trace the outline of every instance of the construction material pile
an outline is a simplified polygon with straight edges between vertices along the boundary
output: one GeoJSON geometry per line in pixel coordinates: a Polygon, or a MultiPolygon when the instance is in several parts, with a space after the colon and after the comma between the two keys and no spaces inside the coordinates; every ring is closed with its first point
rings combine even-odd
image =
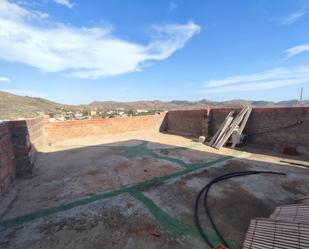
{"type": "Polygon", "coordinates": [[[233,116],[235,112],[231,111],[227,116],[215,134],[212,138],[208,145],[217,149],[219,149],[227,143],[230,137],[232,137],[232,148],[235,148],[236,145],[240,143],[242,137],[242,133],[248,120],[251,113],[252,109],[251,107],[244,107],[235,118],[233,116]]]}
{"type": "Polygon", "coordinates": [[[264,218],[259,218],[251,220],[249,229],[248,229],[245,240],[243,245],[243,249],[255,249],[259,248],[272,249],[288,249],[290,248],[305,249],[309,248],[309,204],[296,204],[294,205],[289,205],[276,208],[272,215],[268,219],[264,218]]]}

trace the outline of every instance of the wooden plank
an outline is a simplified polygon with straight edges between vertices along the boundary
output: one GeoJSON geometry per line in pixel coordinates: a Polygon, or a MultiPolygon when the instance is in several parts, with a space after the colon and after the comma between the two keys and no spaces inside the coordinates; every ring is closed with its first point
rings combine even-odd
{"type": "Polygon", "coordinates": [[[252,110],[251,106],[246,113],[237,132],[237,134],[238,138],[234,140],[232,145],[231,148],[235,148],[236,144],[239,143],[240,137],[244,129],[247,122],[252,111],[252,110]]]}
{"type": "MultiPolygon", "coordinates": [[[[217,148],[218,144],[220,144],[223,139],[226,135],[227,132],[229,131],[230,127],[229,125],[225,130],[220,139],[219,137],[217,140],[213,145],[214,148],[217,148]]],[[[244,107],[233,121],[234,123],[239,117],[239,116],[243,114],[245,110],[245,109],[244,107]]]]}
{"type": "Polygon", "coordinates": [[[234,111],[231,111],[225,118],[223,123],[221,124],[219,128],[214,135],[208,144],[210,146],[214,145],[213,144],[217,139],[217,138],[222,130],[225,126],[228,121],[229,117],[232,117],[234,113],[234,111]]]}
{"type": "Polygon", "coordinates": [[[243,108],[236,118],[235,118],[226,134],[216,146],[215,148],[220,149],[227,141],[237,126],[239,125],[243,118],[246,112],[248,111],[249,107],[244,107],[246,108],[243,108]]]}
{"type": "Polygon", "coordinates": [[[213,147],[217,146],[216,145],[226,133],[226,132],[233,120],[233,117],[229,117],[226,123],[225,124],[225,125],[221,130],[217,138],[213,144],[213,147]]]}
{"type": "Polygon", "coordinates": [[[240,129],[239,127],[239,132],[242,133],[249,118],[252,111],[252,109],[250,106],[249,109],[246,114],[242,123],[241,124],[240,129]]]}

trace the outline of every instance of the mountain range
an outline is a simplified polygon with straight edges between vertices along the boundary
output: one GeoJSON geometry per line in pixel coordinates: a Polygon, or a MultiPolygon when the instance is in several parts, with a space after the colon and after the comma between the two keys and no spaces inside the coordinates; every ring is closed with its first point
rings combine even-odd
{"type": "Polygon", "coordinates": [[[190,101],[181,100],[167,101],[161,101],[157,100],[145,101],[120,102],[112,101],[95,101],[87,105],[69,105],[57,103],[46,99],[26,96],[21,96],[6,92],[0,91],[0,120],[2,120],[34,117],[41,114],[47,114],[51,112],[55,112],[60,109],[70,111],[97,109],[104,111],[121,109],[126,110],[135,110],[139,109],[146,110],[157,110],[166,111],[170,110],[191,109],[216,108],[229,107],[235,108],[250,105],[254,107],[286,107],[309,106],[309,100],[302,101],[294,100],[282,101],[278,102],[264,101],[234,100],[224,101],[212,101],[208,100],[190,101]]]}

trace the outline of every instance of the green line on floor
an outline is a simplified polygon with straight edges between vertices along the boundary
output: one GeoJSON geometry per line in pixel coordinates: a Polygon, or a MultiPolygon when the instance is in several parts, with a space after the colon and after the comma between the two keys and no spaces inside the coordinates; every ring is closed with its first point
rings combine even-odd
{"type": "Polygon", "coordinates": [[[221,158],[210,161],[209,162],[192,164],[190,167],[188,167],[181,171],[176,172],[171,174],[158,177],[136,184],[132,186],[125,187],[115,190],[109,192],[97,193],[68,203],[53,207],[49,208],[42,209],[38,211],[7,220],[0,221],[0,227],[6,228],[18,225],[40,218],[63,211],[71,209],[79,206],[88,204],[98,200],[114,197],[114,196],[128,192],[132,190],[141,190],[145,188],[153,185],[158,184],[170,179],[186,175],[194,171],[199,169],[208,167],[212,165],[226,161],[234,157],[232,156],[226,156],[221,158]]]}
{"type": "MultiPolygon", "coordinates": [[[[158,222],[159,222],[163,229],[175,235],[186,235],[198,238],[201,238],[195,226],[180,219],[174,218],[164,211],[158,206],[150,199],[140,192],[133,190],[129,190],[130,195],[142,203],[151,213],[158,222]]],[[[220,239],[215,232],[215,231],[209,228],[205,227],[204,230],[206,234],[210,240],[214,245],[221,243],[220,239]]],[[[229,240],[229,244],[232,245],[231,249],[236,248],[233,242],[229,240]]]]}
{"type": "MultiPolygon", "coordinates": [[[[154,150],[148,148],[147,145],[148,143],[149,142],[145,141],[135,146],[120,146],[112,147],[114,146],[109,146],[107,147],[112,148],[118,150],[121,155],[130,158],[147,156],[156,159],[166,160],[179,165],[184,168],[188,167],[189,165],[182,160],[175,158],[170,158],[172,157],[158,155],[154,150]]],[[[187,147],[182,147],[170,148],[160,149],[160,153],[163,149],[165,153],[171,151],[178,151],[190,149],[194,145],[191,145],[187,147]]]]}
{"type": "Polygon", "coordinates": [[[144,205],[151,213],[160,224],[163,228],[172,233],[178,235],[196,235],[196,232],[194,228],[188,224],[178,219],[172,217],[167,213],[165,212],[160,208],[150,199],[138,191],[130,190],[129,192],[133,197],[139,201],[144,204],[144,205]]]}

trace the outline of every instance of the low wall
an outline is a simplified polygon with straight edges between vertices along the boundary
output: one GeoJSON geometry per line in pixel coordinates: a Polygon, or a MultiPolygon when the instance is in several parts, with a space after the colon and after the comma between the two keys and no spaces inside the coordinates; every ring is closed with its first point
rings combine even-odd
{"type": "MultiPolygon", "coordinates": [[[[11,121],[0,123],[0,193],[5,191],[16,175],[21,176],[31,173],[37,151],[48,143],[52,143],[69,139],[100,136],[102,135],[136,131],[143,130],[157,130],[197,137],[203,135],[210,139],[231,109],[222,109],[200,110],[170,111],[166,114],[105,119],[57,122],[48,122],[48,116],[42,116],[31,119],[11,121]]],[[[302,146],[309,148],[309,107],[299,107],[295,108],[254,108],[243,133],[249,134],[247,143],[255,146],[266,147],[289,146],[293,147],[302,146]]]]}
{"type": "Polygon", "coordinates": [[[48,116],[38,116],[40,117],[30,119],[20,120],[11,121],[9,122],[15,159],[16,175],[19,176],[30,174],[32,171],[33,165],[37,151],[45,144],[45,135],[44,128],[48,121],[48,116]]]}
{"type": "Polygon", "coordinates": [[[9,122],[2,122],[4,123],[0,123],[0,194],[6,191],[8,188],[11,182],[14,180],[15,176],[15,172],[14,155],[13,147],[11,137],[10,127],[9,122]]]}
{"type": "MultiPolygon", "coordinates": [[[[309,107],[292,107],[290,108],[253,108],[252,112],[244,130],[244,133],[248,135],[247,143],[250,145],[273,147],[295,147],[300,146],[309,147],[309,107]],[[301,124],[297,125],[298,120],[301,124]]],[[[228,113],[233,109],[212,109],[209,117],[210,121],[210,125],[209,129],[210,135],[213,135],[214,133],[219,127],[228,113]]]]}
{"type": "MultiPolygon", "coordinates": [[[[275,147],[289,146],[293,147],[302,146],[309,148],[309,107],[293,107],[289,108],[254,108],[245,128],[244,133],[249,135],[246,144],[260,146],[275,147]],[[298,121],[302,124],[295,125],[298,121]]],[[[203,110],[197,110],[175,111],[168,112],[166,129],[168,132],[183,135],[191,135],[197,137],[201,135],[206,136],[210,141],[210,139],[219,127],[228,113],[234,109],[230,108],[217,108],[219,109],[203,110]]],[[[240,109],[236,109],[236,113],[240,111],[240,109]]]]}
{"type": "Polygon", "coordinates": [[[100,136],[102,135],[136,131],[143,130],[159,130],[164,118],[165,114],[158,115],[151,115],[128,117],[123,118],[119,117],[106,119],[99,119],[79,120],[60,122],[52,122],[48,123],[45,129],[48,143],[52,143],[69,139],[100,136]]]}
{"type": "Polygon", "coordinates": [[[36,156],[38,151],[49,142],[54,142],[68,139],[98,136],[106,134],[112,134],[137,131],[142,130],[160,130],[165,114],[152,115],[121,118],[117,118],[94,120],[69,121],[65,122],[48,122],[48,116],[41,116],[36,118],[11,121],[0,123],[0,194],[5,191],[16,176],[22,176],[31,174],[36,156]]]}
{"type": "Polygon", "coordinates": [[[169,111],[167,114],[167,119],[166,123],[165,128],[168,132],[181,135],[190,136],[198,136],[202,135],[204,136],[208,136],[208,120],[209,110],[205,109],[201,110],[193,110],[173,111],[169,111]]]}

